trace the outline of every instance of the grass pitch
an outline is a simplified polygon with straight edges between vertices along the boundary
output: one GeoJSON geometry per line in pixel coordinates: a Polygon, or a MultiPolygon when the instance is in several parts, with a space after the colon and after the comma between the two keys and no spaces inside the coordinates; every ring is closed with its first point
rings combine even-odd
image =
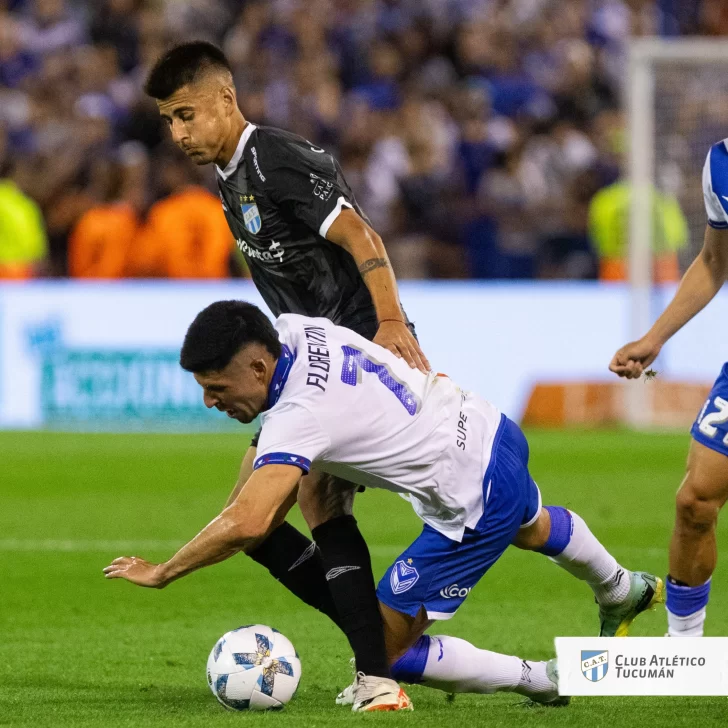
{"type": "MultiPolygon", "coordinates": [[[[522,709],[517,695],[459,696],[450,702],[444,694],[421,687],[410,688],[416,712],[405,715],[354,715],[332,703],[337,690],[350,681],[348,644],[328,619],[299,603],[257,565],[241,556],[191,575],[161,591],[141,589],[121,581],[104,581],[101,569],[118,555],[138,555],[162,561],[218,513],[234,481],[247,440],[233,436],[192,436],[21,434],[0,435],[0,726],[177,726],[281,725],[306,727],[369,724],[528,726],[660,726],[727,725],[728,705],[725,698],[575,698],[567,709],[522,709]],[[292,640],[301,655],[304,676],[296,699],[280,714],[232,714],[219,707],[205,684],[205,663],[209,651],[220,634],[241,624],[258,622],[273,625],[292,640]]],[[[665,574],[675,491],[681,479],[689,436],[575,432],[531,432],[532,469],[547,502],[574,508],[625,566],[665,574]]],[[[455,619],[441,625],[441,632],[464,637],[479,646],[539,660],[552,655],[554,635],[595,634],[599,624],[590,590],[536,554],[508,552],[475,589],[455,619]]],[[[357,517],[371,547],[377,577],[418,532],[420,523],[404,501],[390,494],[369,491],[358,498],[357,517]]],[[[728,577],[719,569],[714,578],[707,634],[728,635],[728,577]]],[[[666,631],[664,609],[638,619],[633,634],[658,636],[666,631]]]]}

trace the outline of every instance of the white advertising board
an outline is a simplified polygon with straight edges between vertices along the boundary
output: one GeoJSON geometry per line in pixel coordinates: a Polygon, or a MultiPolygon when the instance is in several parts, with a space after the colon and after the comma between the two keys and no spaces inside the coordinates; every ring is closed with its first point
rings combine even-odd
{"type": "MultiPolygon", "coordinates": [[[[188,324],[205,305],[220,299],[241,298],[265,307],[251,282],[115,282],[83,283],[63,281],[0,285],[0,427],[93,430],[191,430],[235,427],[223,415],[206,411],[193,378],[178,367],[178,352],[188,324]]],[[[434,368],[449,375],[462,386],[476,390],[517,420],[521,415],[532,387],[537,382],[567,380],[610,380],[607,366],[615,349],[629,338],[628,291],[625,286],[590,283],[401,283],[401,298],[410,317],[415,321],[422,346],[434,368]]],[[[724,292],[668,345],[658,364],[662,375],[711,383],[728,355],[724,321],[728,320],[728,292],[724,292]]],[[[656,314],[671,291],[656,295],[656,314]]]]}

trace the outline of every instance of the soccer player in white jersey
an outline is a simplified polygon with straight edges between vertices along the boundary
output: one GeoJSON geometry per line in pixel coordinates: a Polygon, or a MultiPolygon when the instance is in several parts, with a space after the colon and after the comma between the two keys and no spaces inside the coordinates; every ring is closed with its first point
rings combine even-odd
{"type": "MultiPolygon", "coordinates": [[[[691,430],[692,439],[687,462],[687,471],[676,497],[676,518],[670,546],[667,588],[668,633],[672,636],[702,636],[712,576],[717,561],[716,528],[719,512],[728,498],[728,364],[725,364],[691,430]]],[[[686,272],[674,298],[652,327],[640,340],[627,344],[617,351],[610,364],[610,370],[621,377],[638,378],[655,359],[666,342],[713,299],[728,277],[728,139],[711,146],[703,171],[703,191],[707,220],[703,249],[686,272]]]]}
{"type": "MultiPolygon", "coordinates": [[[[542,507],[539,490],[528,471],[528,444],[518,426],[481,397],[460,389],[448,377],[416,371],[385,349],[326,319],[287,314],[278,317],[275,328],[257,307],[240,301],[221,301],[204,309],[190,326],[182,348],[181,363],[201,384],[205,403],[244,423],[262,414],[263,424],[254,471],[234,502],[173,557],[163,564],[152,564],[136,557],[120,557],[104,570],[108,578],[125,578],[137,584],[159,588],[194,570],[254,547],[289,509],[302,473],[315,469],[367,487],[382,488],[406,497],[425,525],[421,534],[396,560],[379,584],[378,590],[393,678],[406,682],[419,682],[453,692],[515,691],[544,703],[559,703],[554,662],[533,662],[478,649],[460,638],[424,635],[434,621],[452,618],[473,587],[510,544],[540,552],[591,587],[599,605],[602,635],[624,635],[635,616],[662,598],[662,581],[646,573],[627,571],[605,550],[578,515],[562,507],[542,507]]],[[[354,710],[369,709],[380,699],[385,706],[400,689],[396,681],[359,676],[338,702],[352,702],[354,710]]]]}

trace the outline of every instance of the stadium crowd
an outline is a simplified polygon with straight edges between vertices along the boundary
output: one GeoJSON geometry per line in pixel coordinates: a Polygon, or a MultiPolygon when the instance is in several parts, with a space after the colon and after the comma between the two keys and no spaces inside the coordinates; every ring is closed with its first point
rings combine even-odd
{"type": "MultiPolygon", "coordinates": [[[[666,31],[662,4],[652,0],[195,0],[0,0],[0,277],[58,276],[91,277],[220,277],[246,274],[219,207],[211,168],[193,168],[166,139],[154,102],[143,95],[143,82],[152,63],[173,42],[194,38],[210,40],[222,46],[234,68],[240,106],[248,120],[287,128],[336,153],[361,205],[384,240],[400,278],[620,278],[623,274],[624,215],[628,191],[619,174],[626,140],[621,98],[628,38],[666,31]]],[[[687,226],[678,200],[666,191],[655,195],[666,278],[675,277],[675,252],[686,242],[687,226]]],[[[728,11],[721,0],[705,0],[670,18],[673,32],[727,33],[728,11]]]]}

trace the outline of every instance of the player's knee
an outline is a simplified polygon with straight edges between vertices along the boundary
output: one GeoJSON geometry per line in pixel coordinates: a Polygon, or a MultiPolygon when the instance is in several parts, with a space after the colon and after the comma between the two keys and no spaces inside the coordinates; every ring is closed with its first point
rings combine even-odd
{"type": "Polygon", "coordinates": [[[321,502],[319,496],[315,493],[299,491],[298,498],[298,503],[302,514],[308,526],[312,530],[328,520],[326,504],[321,502]]]}
{"type": "Polygon", "coordinates": [[[529,526],[519,530],[512,543],[515,547],[527,550],[539,550],[545,545],[548,540],[550,532],[550,518],[547,509],[543,508],[537,520],[529,526]]]}
{"type": "Polygon", "coordinates": [[[322,475],[315,482],[304,479],[298,493],[298,504],[310,530],[337,517],[352,514],[355,488],[337,483],[335,479],[329,476],[322,475]]]}
{"type": "Polygon", "coordinates": [[[721,504],[719,500],[705,494],[706,489],[701,487],[701,484],[687,479],[676,495],[676,516],[678,524],[682,528],[701,533],[710,531],[716,524],[721,504]]]}

